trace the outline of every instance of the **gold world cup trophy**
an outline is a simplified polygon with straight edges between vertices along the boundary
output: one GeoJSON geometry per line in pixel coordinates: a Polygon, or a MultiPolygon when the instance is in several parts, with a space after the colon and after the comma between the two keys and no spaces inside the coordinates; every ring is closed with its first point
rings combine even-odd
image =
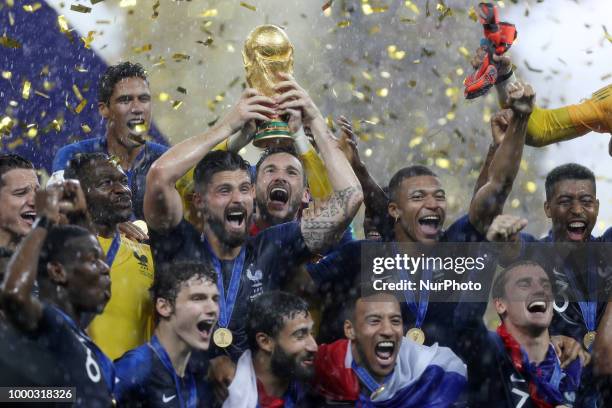
{"type": "MultiPolygon", "coordinates": [[[[293,46],[284,30],[274,25],[261,25],[252,30],[246,39],[243,50],[243,60],[246,73],[246,79],[249,86],[257,90],[265,96],[272,97],[277,94],[274,89],[275,85],[283,80],[278,74],[282,73],[293,74],[293,46]]],[[[279,116],[275,116],[270,121],[258,124],[253,143],[256,147],[265,148],[271,146],[285,146],[290,145],[294,142],[288,124],[279,116]]]]}

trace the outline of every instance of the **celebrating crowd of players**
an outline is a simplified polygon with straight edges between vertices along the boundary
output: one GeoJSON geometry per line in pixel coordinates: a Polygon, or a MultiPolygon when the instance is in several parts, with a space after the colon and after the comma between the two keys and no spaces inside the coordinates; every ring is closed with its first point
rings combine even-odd
{"type": "Polygon", "coordinates": [[[247,88],[227,114],[207,131],[169,148],[146,140],[143,130],[151,121],[151,94],[144,69],[128,62],[109,67],[99,83],[99,110],[106,123],[106,135],[65,146],[57,152],[50,181],[43,189],[29,160],[13,154],[0,154],[0,270],[3,276],[0,315],[0,386],[76,387],[77,406],[178,407],[321,407],[330,406],[397,407],[497,406],[504,407],[602,407],[612,403],[612,310],[602,298],[571,301],[563,308],[552,308],[559,290],[601,289],[607,297],[612,284],[605,260],[598,258],[586,275],[576,275],[564,264],[560,274],[549,259],[522,259],[528,242],[607,242],[612,240],[612,229],[599,238],[591,236],[599,209],[593,172],[580,165],[563,163],[546,177],[545,214],[553,222],[549,234],[541,240],[521,232],[528,220],[501,213],[517,173],[525,144],[541,145],[581,135],[586,129],[609,133],[612,122],[612,86],[604,89],[582,104],[568,107],[574,130],[560,120],[541,121],[559,114],[534,107],[535,91],[511,75],[497,88],[503,108],[491,118],[493,140],[466,213],[445,228],[446,196],[439,178],[431,169],[416,164],[402,168],[381,189],[362,162],[349,121],[339,118],[337,139],[307,92],[289,75],[281,79],[272,98],[247,88]],[[487,303],[431,303],[422,292],[400,300],[390,292],[368,293],[360,282],[362,241],[353,238],[351,223],[362,203],[366,206],[365,236],[383,242],[506,242],[505,259],[490,285],[493,305],[502,322],[494,333],[482,322],[487,303]],[[268,148],[253,167],[236,152],[251,142],[257,121],[266,121],[275,115],[285,115],[294,135],[294,146],[268,148]],[[537,130],[546,126],[545,138],[537,130]]]}

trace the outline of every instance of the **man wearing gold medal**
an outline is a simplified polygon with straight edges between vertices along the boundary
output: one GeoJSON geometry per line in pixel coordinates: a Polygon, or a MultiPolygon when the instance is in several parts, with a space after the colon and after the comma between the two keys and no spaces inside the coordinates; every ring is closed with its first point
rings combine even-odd
{"type": "Polygon", "coordinates": [[[208,351],[213,328],[218,318],[219,306],[219,292],[216,285],[216,273],[207,266],[193,262],[177,262],[165,265],[156,273],[154,283],[151,289],[151,296],[155,306],[157,325],[150,341],[139,347],[129,351],[114,363],[118,380],[116,388],[116,393],[120,406],[139,407],[205,407],[212,399],[212,395],[207,390],[202,377],[194,373],[190,363],[192,353],[197,350],[208,351]]]}
{"type": "MultiPolygon", "coordinates": [[[[480,178],[467,214],[459,218],[445,230],[444,225],[446,217],[446,194],[439,177],[429,168],[419,165],[405,167],[396,172],[389,182],[389,195],[385,194],[373,181],[358,156],[352,162],[363,186],[372,193],[365,196],[366,204],[377,217],[378,230],[384,232],[387,213],[393,224],[390,236],[383,237],[383,241],[405,243],[466,242],[480,242],[485,240],[484,234],[496,215],[500,214],[519,168],[525,138],[526,126],[535,96],[530,86],[521,84],[511,87],[509,94],[509,109],[499,113],[492,118],[492,132],[497,146],[492,159],[482,171],[486,175],[480,178]]],[[[450,303],[428,303],[427,293],[406,291],[405,311],[407,334],[408,338],[421,344],[431,345],[436,342],[452,347],[456,339],[452,324],[454,306],[450,303]]],[[[354,285],[361,268],[360,250],[363,242],[357,241],[345,245],[313,265],[308,265],[309,272],[315,281],[346,286],[334,291],[341,295],[354,285]]],[[[343,302],[342,296],[337,296],[338,302],[343,302]]],[[[353,155],[358,155],[357,151],[353,148],[353,155]]]]}
{"type": "Polygon", "coordinates": [[[531,261],[518,261],[500,272],[493,282],[492,297],[495,308],[501,319],[501,324],[495,332],[489,332],[483,322],[482,313],[464,313],[464,329],[470,333],[470,341],[462,344],[463,350],[459,350],[472,372],[479,372],[482,379],[478,393],[470,392],[470,406],[477,406],[496,401],[499,407],[539,407],[543,406],[564,407],[582,406],[577,404],[582,368],[590,359],[589,353],[579,353],[579,358],[562,362],[557,347],[553,344],[549,329],[553,315],[553,299],[552,284],[549,276],[539,264],[531,261]]]}
{"type": "Polygon", "coordinates": [[[246,89],[234,107],[206,133],[188,139],[172,147],[152,166],[148,174],[145,198],[145,217],[150,229],[151,243],[156,263],[161,264],[182,259],[197,259],[217,269],[220,298],[219,332],[212,336],[220,342],[211,351],[211,356],[227,356],[236,361],[247,347],[245,316],[248,303],[264,292],[279,288],[289,280],[288,271],[310,259],[312,255],[324,252],[338,241],[359,208],[363,197],[359,182],[328,128],[324,118],[306,93],[291,76],[279,74],[275,97],[265,96],[253,88],[246,89]],[[258,121],[269,121],[273,117],[290,109],[301,110],[302,124],[312,132],[327,171],[329,181],[333,191],[328,200],[304,211],[301,222],[289,222],[266,229],[256,236],[249,239],[248,234],[253,212],[254,191],[248,163],[235,153],[211,150],[218,144],[245,127],[251,127],[258,121]],[[194,204],[202,213],[205,221],[203,234],[184,220],[181,199],[175,187],[175,182],[193,167],[195,187],[194,204]]]}
{"type": "MultiPolygon", "coordinates": [[[[609,293],[604,292],[611,287],[612,277],[609,273],[607,256],[595,245],[589,255],[589,243],[597,243],[612,242],[612,229],[606,230],[602,236],[594,237],[591,233],[597,222],[599,203],[596,193],[596,176],[586,167],[573,163],[568,163],[555,168],[547,175],[545,184],[546,198],[544,209],[547,217],[551,219],[552,227],[548,235],[540,239],[525,233],[519,233],[515,248],[534,242],[555,243],[557,248],[561,248],[562,243],[577,243],[575,248],[585,256],[581,262],[574,256],[567,257],[567,261],[559,265],[550,265],[556,297],[554,304],[554,314],[550,329],[552,334],[572,337],[582,345],[584,349],[590,352],[597,335],[597,328],[604,310],[609,293]]],[[[591,368],[587,367],[584,371],[581,383],[583,388],[579,394],[579,404],[584,403],[580,398],[598,399],[591,368]]],[[[507,241],[512,239],[508,236],[495,239],[499,241],[507,241]]],[[[519,231],[526,226],[525,222],[514,230],[519,231]]],[[[552,261],[544,259],[542,264],[548,264],[552,261]]],[[[520,223],[515,219],[514,224],[520,223]]],[[[561,249],[556,252],[565,251],[561,249]]]]}
{"type": "Polygon", "coordinates": [[[399,302],[393,294],[380,292],[373,295],[360,297],[350,303],[344,328],[346,339],[319,346],[315,362],[314,390],[322,399],[316,407],[339,406],[408,407],[432,406],[449,407],[458,401],[467,383],[465,364],[448,348],[437,345],[423,346],[403,337],[404,328],[399,302]]]}

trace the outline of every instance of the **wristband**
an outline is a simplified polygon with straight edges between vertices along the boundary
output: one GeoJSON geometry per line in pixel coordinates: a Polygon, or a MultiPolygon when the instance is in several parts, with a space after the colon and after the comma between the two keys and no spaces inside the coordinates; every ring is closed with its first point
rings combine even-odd
{"type": "MultiPolygon", "coordinates": [[[[496,81],[496,84],[500,84],[503,82],[504,82],[510,78],[514,73],[513,69],[512,68],[509,72],[504,75],[498,77],[496,81]]],[[[511,81],[514,82],[516,81],[511,81]]]]}
{"type": "Polygon", "coordinates": [[[312,147],[309,141],[302,128],[294,134],[294,143],[298,154],[301,155],[305,154],[312,149],[312,147]]]}
{"type": "Polygon", "coordinates": [[[53,226],[53,222],[50,219],[43,215],[44,216],[37,217],[35,221],[32,226],[32,229],[39,228],[43,228],[47,230],[48,230],[53,226]]]}

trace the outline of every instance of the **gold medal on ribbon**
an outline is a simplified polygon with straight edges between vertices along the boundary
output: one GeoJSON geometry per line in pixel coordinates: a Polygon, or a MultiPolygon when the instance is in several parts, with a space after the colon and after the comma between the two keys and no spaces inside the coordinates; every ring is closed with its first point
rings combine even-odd
{"type": "Polygon", "coordinates": [[[233,336],[230,330],[226,328],[219,328],[214,331],[213,336],[213,341],[215,345],[221,348],[226,348],[231,345],[233,340],[233,336]]]}
{"type": "Polygon", "coordinates": [[[408,339],[418,344],[423,345],[425,341],[425,334],[422,329],[415,327],[410,329],[409,329],[405,336],[408,339]]]}
{"type": "Polygon", "coordinates": [[[383,384],[370,395],[370,399],[373,400],[379,396],[385,389],[385,385],[383,384]]]}
{"type": "Polygon", "coordinates": [[[588,331],[583,338],[583,343],[585,347],[588,350],[590,348],[594,341],[596,336],[596,331],[588,331]]]}

